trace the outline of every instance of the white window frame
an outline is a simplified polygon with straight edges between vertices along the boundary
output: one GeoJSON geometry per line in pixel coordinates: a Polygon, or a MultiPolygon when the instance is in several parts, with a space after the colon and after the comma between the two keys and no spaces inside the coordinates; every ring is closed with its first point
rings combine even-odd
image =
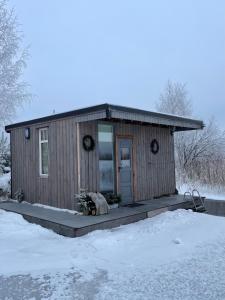
{"type": "MultiPolygon", "coordinates": [[[[42,177],[46,177],[44,178],[48,177],[49,169],[47,174],[42,173],[42,150],[41,146],[43,143],[47,143],[48,145],[48,127],[43,127],[45,128],[39,128],[39,175],[42,177]],[[41,133],[47,130],[47,139],[43,140],[41,138],[41,133]]],[[[48,159],[48,168],[49,168],[49,157],[48,159]]]]}

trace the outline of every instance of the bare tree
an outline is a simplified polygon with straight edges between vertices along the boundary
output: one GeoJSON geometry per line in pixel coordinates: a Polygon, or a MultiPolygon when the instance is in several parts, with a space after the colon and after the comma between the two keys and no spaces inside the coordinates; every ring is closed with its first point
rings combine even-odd
{"type": "Polygon", "coordinates": [[[196,161],[204,163],[210,159],[216,159],[222,156],[224,152],[225,142],[225,133],[219,129],[216,123],[214,118],[211,118],[208,122],[205,127],[202,131],[197,131],[180,134],[178,133],[175,143],[180,168],[183,168],[187,173],[191,168],[195,168],[196,161]]]}
{"type": "Polygon", "coordinates": [[[166,86],[164,92],[160,94],[159,100],[156,104],[156,109],[161,112],[177,115],[183,116],[187,116],[187,117],[192,115],[192,104],[189,98],[188,99],[188,95],[185,84],[179,83],[173,83],[170,81],[168,81],[166,86]]]}
{"type": "MultiPolygon", "coordinates": [[[[213,117],[207,123],[203,130],[193,131],[175,134],[175,144],[176,166],[177,175],[179,180],[183,180],[187,177],[193,180],[197,180],[209,184],[216,184],[214,183],[225,185],[225,151],[224,153],[225,145],[225,132],[219,129],[213,117]]],[[[162,112],[192,117],[192,105],[190,101],[187,97],[188,93],[187,93],[185,85],[178,83],[172,83],[169,81],[164,91],[160,96],[159,101],[156,105],[156,108],[162,112]]]]}
{"type": "Polygon", "coordinates": [[[9,9],[7,6],[8,2],[5,0],[0,0],[0,126],[2,126],[5,122],[10,120],[15,114],[16,108],[20,105],[25,101],[31,98],[31,94],[27,92],[28,84],[22,80],[22,76],[24,68],[26,67],[27,49],[22,49],[23,36],[19,29],[19,25],[13,9],[9,9]]]}

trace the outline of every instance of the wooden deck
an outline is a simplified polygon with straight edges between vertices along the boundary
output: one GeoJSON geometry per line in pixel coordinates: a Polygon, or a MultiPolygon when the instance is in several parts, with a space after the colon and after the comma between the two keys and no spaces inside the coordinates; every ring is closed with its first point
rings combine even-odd
{"type": "Polygon", "coordinates": [[[0,209],[20,214],[28,221],[32,223],[38,224],[44,227],[52,230],[59,234],[70,237],[78,237],[95,230],[109,229],[123,225],[139,221],[156,215],[166,211],[170,211],[182,208],[184,209],[193,208],[192,201],[186,200],[185,202],[182,195],[175,195],[177,196],[164,197],[157,199],[138,202],[144,205],[133,207],[121,207],[110,210],[110,213],[106,215],[96,216],[92,216],[74,215],[68,212],[54,210],[36,206],[26,203],[20,203],[8,201],[0,202],[0,209]]]}

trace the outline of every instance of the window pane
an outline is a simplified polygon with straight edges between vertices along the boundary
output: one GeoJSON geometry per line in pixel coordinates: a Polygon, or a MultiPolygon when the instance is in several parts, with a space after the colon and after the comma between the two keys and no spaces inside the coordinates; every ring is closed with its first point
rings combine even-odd
{"type": "Polygon", "coordinates": [[[126,147],[121,147],[120,153],[120,157],[121,167],[130,167],[130,148],[126,147]]]}
{"type": "Polygon", "coordinates": [[[44,135],[46,141],[47,139],[48,141],[48,130],[46,128],[45,133],[45,137],[44,135]]]}
{"type": "Polygon", "coordinates": [[[113,161],[108,161],[101,160],[99,161],[100,175],[100,191],[103,192],[113,192],[114,188],[114,180],[113,165],[113,161]]]}
{"type": "Polygon", "coordinates": [[[114,190],[114,167],[113,146],[113,129],[112,125],[104,124],[99,124],[98,129],[99,154],[99,160],[100,182],[100,191],[103,192],[113,192],[114,190]]]}
{"type": "Polygon", "coordinates": [[[44,140],[43,131],[44,130],[40,130],[41,141],[44,140]]]}
{"type": "Polygon", "coordinates": [[[41,141],[45,141],[48,140],[48,129],[40,129],[41,141]]]}
{"type": "Polygon", "coordinates": [[[48,174],[48,144],[47,142],[43,142],[42,144],[41,142],[41,173],[44,174],[48,174]]]}
{"type": "Polygon", "coordinates": [[[113,129],[111,125],[99,124],[98,129],[99,130],[98,134],[98,138],[99,142],[112,142],[113,140],[113,129]]]}
{"type": "Polygon", "coordinates": [[[122,147],[121,150],[121,160],[126,160],[130,159],[130,152],[128,147],[122,147]]]}
{"type": "Polygon", "coordinates": [[[113,156],[112,150],[113,147],[111,142],[99,142],[99,159],[102,160],[111,160],[113,159],[112,155],[113,156]]]}

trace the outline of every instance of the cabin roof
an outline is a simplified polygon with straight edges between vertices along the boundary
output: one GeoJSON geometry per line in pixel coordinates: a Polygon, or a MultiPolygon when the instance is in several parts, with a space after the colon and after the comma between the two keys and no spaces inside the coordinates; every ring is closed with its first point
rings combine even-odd
{"type": "Polygon", "coordinates": [[[124,121],[142,124],[149,124],[165,126],[173,127],[174,131],[194,130],[198,129],[202,129],[204,125],[203,121],[178,116],[155,112],[128,107],[116,105],[106,103],[99,105],[93,106],[56,114],[51,115],[35,119],[17,123],[5,126],[5,130],[8,132],[15,128],[29,126],[36,124],[40,124],[66,118],[74,117],[76,122],[84,122],[94,120],[108,120],[115,121],[124,120],[124,121]]]}

